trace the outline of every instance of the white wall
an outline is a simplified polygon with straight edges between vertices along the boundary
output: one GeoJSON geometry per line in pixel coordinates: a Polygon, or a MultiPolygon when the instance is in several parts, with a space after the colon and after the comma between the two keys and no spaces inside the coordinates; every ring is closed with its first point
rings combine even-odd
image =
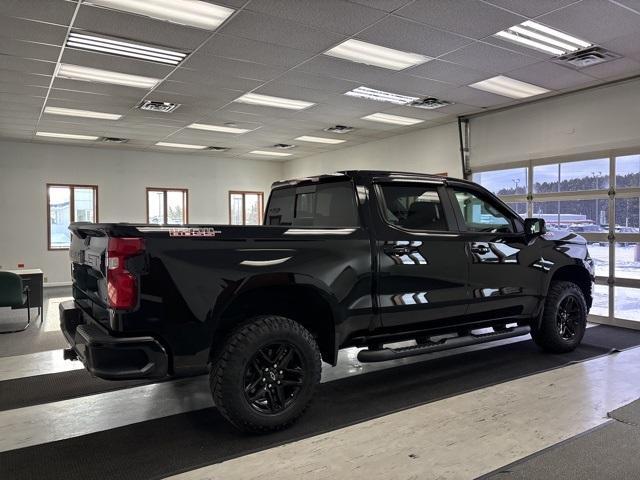
{"type": "Polygon", "coordinates": [[[285,164],[284,173],[285,178],[293,178],[351,169],[369,169],[440,173],[446,172],[451,176],[458,177],[462,176],[458,137],[457,122],[415,131],[409,133],[338,150],[289,161],[285,164]]]}
{"type": "Polygon", "coordinates": [[[471,168],[502,163],[562,155],[569,155],[609,149],[640,146],[640,80],[634,80],[625,83],[592,89],[474,118],[470,122],[470,158],[471,168]]]}
{"type": "Polygon", "coordinates": [[[272,182],[283,178],[283,167],[281,163],[223,158],[193,154],[177,154],[142,152],[117,148],[104,149],[59,145],[0,141],[0,267],[15,269],[18,263],[24,263],[26,267],[41,268],[50,283],[65,282],[70,280],[68,251],[47,251],[46,183],[98,184],[99,220],[103,222],[145,222],[146,210],[145,188],[151,186],[189,188],[189,222],[228,224],[228,190],[264,191],[266,199],[272,182]]]}

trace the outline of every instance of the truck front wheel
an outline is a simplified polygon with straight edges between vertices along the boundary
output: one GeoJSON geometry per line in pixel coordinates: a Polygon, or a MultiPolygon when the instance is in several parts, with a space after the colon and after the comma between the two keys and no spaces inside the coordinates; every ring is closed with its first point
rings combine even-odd
{"type": "Polygon", "coordinates": [[[308,330],[293,320],[278,316],[259,316],[245,324],[230,335],[212,367],[210,374],[210,384],[215,404],[222,415],[240,430],[251,432],[266,432],[287,427],[304,413],[320,380],[321,370],[321,356],[315,340],[308,330]]]}
{"type": "Polygon", "coordinates": [[[539,325],[532,325],[531,334],[535,342],[544,350],[554,353],[563,353],[572,351],[580,344],[586,329],[586,321],[588,310],[583,293],[579,286],[574,283],[566,281],[553,281],[550,285],[543,312],[539,325]]]}

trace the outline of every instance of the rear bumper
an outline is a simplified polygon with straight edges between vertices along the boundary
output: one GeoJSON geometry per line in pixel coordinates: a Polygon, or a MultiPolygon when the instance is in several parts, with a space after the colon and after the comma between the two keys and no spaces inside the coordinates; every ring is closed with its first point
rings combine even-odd
{"type": "Polygon", "coordinates": [[[166,351],[157,340],[149,336],[127,337],[116,337],[112,335],[103,327],[91,319],[78,308],[73,301],[65,301],[59,305],[61,329],[71,348],[93,376],[111,380],[147,378],[162,378],[168,374],[168,356],[166,351]]]}

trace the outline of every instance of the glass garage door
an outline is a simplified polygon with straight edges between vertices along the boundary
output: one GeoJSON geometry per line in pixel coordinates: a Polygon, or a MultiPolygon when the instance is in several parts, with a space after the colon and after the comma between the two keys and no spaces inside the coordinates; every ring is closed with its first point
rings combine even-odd
{"type": "Polygon", "coordinates": [[[640,328],[640,153],[627,152],[613,155],[593,155],[579,159],[541,160],[512,165],[507,168],[473,171],[473,180],[481,184],[499,196],[523,217],[530,216],[544,218],[548,229],[575,232],[586,238],[589,243],[590,253],[596,265],[596,282],[593,305],[590,317],[590,321],[640,328]]]}

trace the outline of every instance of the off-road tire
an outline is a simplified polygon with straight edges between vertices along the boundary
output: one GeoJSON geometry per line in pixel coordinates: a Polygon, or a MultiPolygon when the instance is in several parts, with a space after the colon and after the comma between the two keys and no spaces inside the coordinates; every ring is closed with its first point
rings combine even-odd
{"type": "Polygon", "coordinates": [[[552,281],[550,285],[539,325],[534,323],[531,329],[531,335],[536,344],[546,351],[553,353],[566,353],[574,350],[581,342],[585,332],[588,309],[583,293],[579,286],[569,281],[552,281]],[[569,338],[563,337],[559,320],[562,313],[562,306],[566,304],[570,297],[574,300],[576,313],[575,320],[571,322],[573,326],[573,335],[569,338]]]}
{"type": "Polygon", "coordinates": [[[321,376],[321,357],[316,341],[310,332],[297,322],[281,316],[270,315],[255,317],[230,334],[221,350],[216,356],[210,371],[210,386],[215,404],[219,412],[236,427],[244,432],[263,433],[286,428],[298,419],[308,407],[321,376]],[[304,374],[301,386],[292,404],[277,413],[265,413],[256,410],[245,394],[245,376],[250,363],[262,348],[276,342],[283,342],[294,346],[297,350],[304,374]]]}

